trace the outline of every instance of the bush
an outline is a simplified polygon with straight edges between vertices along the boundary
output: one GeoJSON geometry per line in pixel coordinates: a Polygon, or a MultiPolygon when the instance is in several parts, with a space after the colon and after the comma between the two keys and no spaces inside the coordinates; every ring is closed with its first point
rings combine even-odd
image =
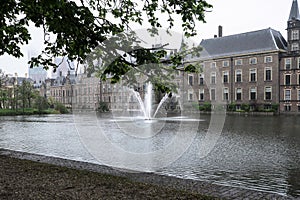
{"type": "Polygon", "coordinates": [[[230,111],[236,111],[236,104],[234,103],[232,103],[228,105],[227,110],[230,111]]]}
{"type": "Polygon", "coordinates": [[[68,109],[61,103],[60,102],[56,102],[54,108],[56,110],[60,112],[61,114],[65,114],[69,113],[68,109]]]}
{"type": "Polygon", "coordinates": [[[109,110],[108,106],[106,102],[101,102],[100,101],[99,106],[97,110],[100,112],[108,112],[109,110]]]}

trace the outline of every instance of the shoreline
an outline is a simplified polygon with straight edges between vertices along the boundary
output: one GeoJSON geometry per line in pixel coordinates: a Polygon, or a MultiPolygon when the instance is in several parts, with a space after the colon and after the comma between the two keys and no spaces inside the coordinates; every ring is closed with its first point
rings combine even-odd
{"type": "Polygon", "coordinates": [[[187,179],[183,179],[171,176],[168,176],[157,174],[150,172],[131,172],[128,170],[124,170],[102,165],[91,163],[78,161],[55,157],[41,155],[5,149],[0,149],[0,155],[23,160],[28,160],[36,162],[49,164],[61,167],[66,167],[71,169],[80,170],[84,170],[97,173],[102,174],[110,175],[118,177],[126,178],[133,182],[142,183],[165,187],[170,188],[181,191],[185,191],[203,195],[211,196],[211,197],[223,199],[275,199],[279,200],[284,199],[294,199],[296,198],[281,195],[279,194],[265,192],[248,189],[232,187],[228,186],[224,186],[202,181],[187,179]]]}

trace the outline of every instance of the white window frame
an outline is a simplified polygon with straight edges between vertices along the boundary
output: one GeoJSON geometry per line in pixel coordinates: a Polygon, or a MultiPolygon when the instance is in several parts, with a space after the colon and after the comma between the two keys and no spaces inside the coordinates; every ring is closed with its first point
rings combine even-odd
{"type": "Polygon", "coordinates": [[[257,100],[257,87],[250,87],[249,90],[249,100],[253,100],[251,101],[256,100],[257,100]],[[251,99],[251,92],[254,88],[255,92],[255,99],[251,99]]]}
{"type": "Polygon", "coordinates": [[[229,67],[229,62],[230,61],[227,60],[223,61],[223,67],[229,67]],[[226,64],[225,65],[225,63],[226,63],[226,64]]]}
{"type": "Polygon", "coordinates": [[[243,65],[243,60],[242,59],[238,59],[236,60],[235,61],[235,65],[238,66],[243,65]]]}
{"type": "Polygon", "coordinates": [[[249,58],[249,64],[253,65],[256,64],[257,64],[257,58],[256,57],[253,57],[249,58]],[[253,61],[254,61],[254,62],[253,63],[253,61]]]}
{"type": "Polygon", "coordinates": [[[204,89],[202,88],[203,89],[199,89],[199,101],[204,101],[204,89]],[[201,99],[201,94],[203,94],[203,99],[201,99]]]}
{"type": "Polygon", "coordinates": [[[285,89],[284,92],[284,100],[287,101],[291,101],[291,95],[292,97],[291,90],[292,89],[285,89]],[[289,91],[289,99],[285,97],[287,97],[286,94],[287,96],[287,91],[289,91]]]}
{"type": "Polygon", "coordinates": [[[210,101],[215,101],[216,100],[216,89],[214,88],[210,88],[210,101]],[[215,97],[213,100],[212,97],[212,91],[214,91],[214,97],[215,97]]]}
{"type": "Polygon", "coordinates": [[[236,69],[235,72],[235,82],[238,83],[237,80],[237,71],[240,71],[241,77],[241,82],[243,82],[243,75],[242,77],[243,74],[242,69],[236,69]]]}
{"type": "Polygon", "coordinates": [[[292,43],[291,47],[291,51],[298,51],[299,49],[299,43],[295,43],[297,42],[293,43],[292,43]]]}
{"type": "Polygon", "coordinates": [[[204,74],[200,73],[202,74],[199,74],[199,79],[198,77],[199,85],[204,85],[204,79],[205,81],[204,76],[204,74]],[[200,78],[203,78],[203,84],[200,84],[200,78]]]}
{"type": "Polygon", "coordinates": [[[287,69],[287,64],[291,65],[290,66],[289,70],[288,68],[289,71],[292,67],[292,62],[291,58],[285,58],[284,70],[285,69],[287,69]],[[288,62],[289,60],[289,64],[288,62]]]}
{"type": "Polygon", "coordinates": [[[292,75],[290,74],[284,74],[284,85],[288,85],[286,84],[286,79],[287,75],[290,76],[290,84],[287,86],[289,86],[293,83],[291,83],[292,79],[292,75]]]}
{"type": "Polygon", "coordinates": [[[211,72],[210,77],[210,83],[212,84],[216,84],[217,83],[216,76],[216,72],[211,72]],[[214,78],[214,83],[213,83],[212,79],[213,81],[213,76],[214,78]]]}
{"type": "Polygon", "coordinates": [[[222,83],[225,83],[224,80],[224,76],[227,75],[227,82],[226,83],[229,83],[229,71],[223,71],[222,74],[222,83]]]}
{"type": "Polygon", "coordinates": [[[297,30],[292,30],[291,35],[291,39],[294,40],[299,40],[299,31],[297,30]]]}
{"type": "Polygon", "coordinates": [[[191,89],[189,89],[188,92],[188,101],[193,101],[194,91],[191,89]],[[192,94],[192,99],[190,99],[190,94],[192,94]]]}
{"type": "Polygon", "coordinates": [[[242,91],[240,92],[241,96],[241,99],[238,101],[242,101],[243,97],[243,89],[241,88],[235,88],[235,99],[237,102],[238,99],[237,98],[238,94],[237,96],[238,92],[238,90],[242,91]]]}
{"type": "Polygon", "coordinates": [[[252,68],[250,69],[249,70],[249,82],[257,82],[257,68],[252,68]],[[255,80],[253,81],[251,81],[251,71],[254,70],[255,72],[255,80]]]}
{"type": "Polygon", "coordinates": [[[265,67],[264,74],[264,80],[267,81],[272,81],[272,76],[273,78],[272,73],[272,67],[265,67]],[[266,74],[267,76],[267,70],[270,70],[271,72],[270,77],[271,75],[270,80],[267,80],[266,74]]]}
{"type": "Polygon", "coordinates": [[[224,88],[223,89],[223,98],[222,96],[223,101],[228,101],[229,100],[229,89],[230,88],[226,87],[224,88]],[[224,98],[226,93],[228,98],[226,99],[224,98]],[[226,90],[228,92],[225,93],[226,90]]]}
{"type": "Polygon", "coordinates": [[[210,68],[216,68],[216,62],[211,62],[210,66],[212,67],[210,68]]]}
{"type": "Polygon", "coordinates": [[[264,59],[265,64],[266,63],[270,63],[273,62],[273,57],[271,56],[265,56],[264,59]]]}
{"type": "Polygon", "coordinates": [[[269,100],[267,101],[272,100],[272,96],[273,94],[272,90],[272,86],[265,86],[264,91],[264,100],[269,100]],[[266,99],[266,97],[267,87],[269,90],[269,87],[271,91],[269,92],[271,92],[270,99],[266,99]]]}

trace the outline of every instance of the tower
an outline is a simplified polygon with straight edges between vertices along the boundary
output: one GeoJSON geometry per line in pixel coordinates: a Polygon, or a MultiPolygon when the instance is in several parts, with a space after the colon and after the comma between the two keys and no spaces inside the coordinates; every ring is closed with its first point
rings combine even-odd
{"type": "Polygon", "coordinates": [[[291,53],[299,53],[300,47],[300,36],[299,38],[300,30],[300,17],[298,4],[297,0],[293,0],[293,1],[289,17],[287,25],[287,29],[288,47],[288,52],[291,53]]]}

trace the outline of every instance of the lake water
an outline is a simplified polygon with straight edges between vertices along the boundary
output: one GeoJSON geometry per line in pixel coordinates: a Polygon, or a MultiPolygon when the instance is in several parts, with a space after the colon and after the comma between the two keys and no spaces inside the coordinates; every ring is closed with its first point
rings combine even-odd
{"type": "Polygon", "coordinates": [[[48,116],[16,116],[0,117],[0,148],[22,151],[102,164],[111,164],[117,167],[135,166],[129,163],[138,163],[146,171],[153,169],[157,173],[184,178],[201,180],[219,184],[252,189],[300,197],[300,117],[294,116],[226,116],[223,130],[213,143],[209,144],[205,141],[211,120],[211,115],[201,115],[199,120],[186,120],[200,117],[176,118],[146,123],[136,120],[119,118],[115,116],[113,121],[110,115],[97,116],[92,119],[85,116],[63,115],[50,115],[48,116]],[[86,132],[93,134],[99,130],[113,144],[123,151],[123,161],[102,141],[99,149],[90,149],[85,137],[91,137],[86,132]],[[182,146],[186,145],[188,149],[173,148],[171,154],[163,157],[163,160],[158,160],[154,157],[147,158],[147,154],[153,156],[150,152],[158,152],[172,145],[171,141],[175,137],[182,146]],[[92,153],[100,149],[103,161],[92,153]],[[179,158],[173,156],[173,151],[184,152],[179,158]],[[152,165],[149,169],[142,166],[146,159],[151,161],[146,165],[152,165]],[[206,145],[211,145],[205,156],[200,153],[207,149],[206,145]],[[195,135],[189,135],[189,132],[194,132],[196,127],[195,135]],[[192,142],[188,141],[188,137],[192,138],[192,142]],[[180,133],[185,135],[175,136],[180,133]],[[166,160],[171,162],[166,162],[159,167],[166,160]],[[110,160],[106,160],[109,156],[110,160]]]}

